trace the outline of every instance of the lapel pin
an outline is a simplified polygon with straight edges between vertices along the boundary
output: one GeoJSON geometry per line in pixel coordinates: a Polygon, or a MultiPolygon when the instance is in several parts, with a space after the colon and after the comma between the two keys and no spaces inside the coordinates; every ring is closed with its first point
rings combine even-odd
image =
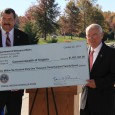
{"type": "Polygon", "coordinates": [[[20,38],[20,36],[17,36],[17,38],[20,38]]]}
{"type": "Polygon", "coordinates": [[[102,54],[99,56],[102,57],[102,54]]]}

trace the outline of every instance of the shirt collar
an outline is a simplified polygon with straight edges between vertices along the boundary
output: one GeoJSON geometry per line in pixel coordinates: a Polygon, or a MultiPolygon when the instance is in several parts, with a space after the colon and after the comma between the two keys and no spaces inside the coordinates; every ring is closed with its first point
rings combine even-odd
{"type": "MultiPolygon", "coordinates": [[[[14,31],[14,27],[9,33],[9,35],[11,35],[12,36],[14,31]]],[[[6,31],[1,27],[2,32],[5,36],[6,35],[6,31]]]]}
{"type": "Polygon", "coordinates": [[[91,51],[95,50],[93,51],[98,52],[99,52],[102,46],[102,41],[94,50],[91,46],[91,51]]]}

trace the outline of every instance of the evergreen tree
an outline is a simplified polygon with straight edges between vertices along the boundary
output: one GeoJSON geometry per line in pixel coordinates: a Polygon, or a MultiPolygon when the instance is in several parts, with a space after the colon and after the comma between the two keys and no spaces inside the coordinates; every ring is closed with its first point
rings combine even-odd
{"type": "Polygon", "coordinates": [[[35,16],[37,26],[39,27],[38,30],[39,28],[39,33],[43,34],[45,41],[46,39],[47,34],[55,33],[56,29],[57,28],[59,27],[57,23],[57,18],[59,15],[60,14],[58,4],[54,2],[56,1],[54,0],[37,0],[39,4],[37,6],[36,4],[36,9],[34,13],[34,18],[35,16]]]}

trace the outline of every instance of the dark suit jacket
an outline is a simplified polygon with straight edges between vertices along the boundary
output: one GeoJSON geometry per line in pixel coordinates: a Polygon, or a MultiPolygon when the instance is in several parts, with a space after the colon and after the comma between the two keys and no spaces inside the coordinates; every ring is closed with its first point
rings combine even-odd
{"type": "MultiPolygon", "coordinates": [[[[14,29],[14,42],[13,46],[18,46],[25,45],[29,45],[29,40],[27,34],[22,31],[18,29],[14,29]]],[[[0,29],[0,47],[2,47],[2,34],[0,29]]],[[[23,90],[18,90],[20,91],[16,91],[15,93],[19,93],[19,94],[23,95],[23,90]]]]}
{"type": "MultiPolygon", "coordinates": [[[[104,113],[104,112],[109,114],[107,115],[111,115],[111,111],[112,113],[115,105],[114,101],[115,95],[114,83],[115,81],[115,49],[112,48],[108,46],[103,43],[103,45],[93,65],[92,69],[90,73],[90,79],[94,79],[96,83],[97,88],[93,89],[94,88],[88,88],[88,102],[87,100],[88,107],[91,111],[99,113],[101,112],[104,113]]],[[[105,113],[104,115],[106,115],[105,113]]]]}
{"type": "MultiPolygon", "coordinates": [[[[22,31],[18,29],[14,29],[14,45],[13,46],[27,45],[29,45],[29,42],[27,34],[22,31]]],[[[2,35],[0,30],[0,47],[2,47],[2,35]]]]}

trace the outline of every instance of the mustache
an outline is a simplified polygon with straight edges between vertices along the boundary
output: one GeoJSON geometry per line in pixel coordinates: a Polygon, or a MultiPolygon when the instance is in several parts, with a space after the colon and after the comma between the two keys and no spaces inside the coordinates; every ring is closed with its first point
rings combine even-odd
{"type": "Polygon", "coordinates": [[[10,24],[8,23],[4,23],[4,25],[9,25],[10,27],[10,24]]]}

